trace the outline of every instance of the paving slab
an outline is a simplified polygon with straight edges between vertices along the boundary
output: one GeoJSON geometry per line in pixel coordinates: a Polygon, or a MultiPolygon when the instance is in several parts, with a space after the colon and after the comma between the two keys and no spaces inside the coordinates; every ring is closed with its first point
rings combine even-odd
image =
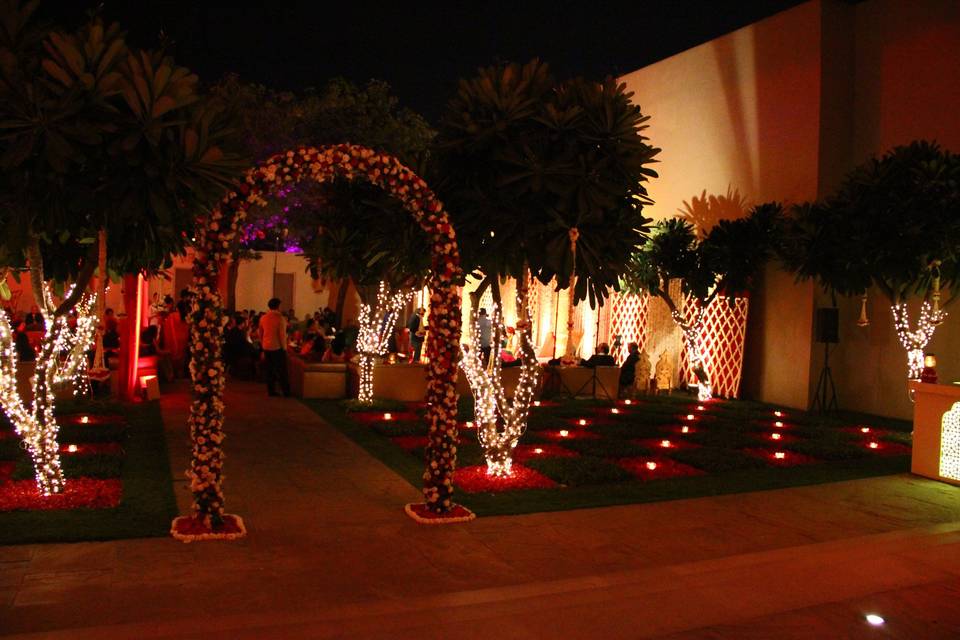
{"type": "MultiPolygon", "coordinates": [[[[960,573],[960,489],[905,474],[824,485],[678,501],[482,519],[466,525],[422,528],[403,516],[402,504],[419,499],[418,491],[294,399],[268,398],[262,386],[232,382],[227,388],[227,511],[244,516],[250,535],[240,541],[185,544],[166,538],[89,543],[0,547],[0,636],[57,638],[488,637],[495,630],[500,638],[583,637],[736,637],[754,624],[769,631],[780,619],[799,629],[821,613],[827,629],[849,627],[857,638],[864,627],[855,606],[887,593],[955,595],[960,573]]],[[[162,403],[174,476],[187,466],[189,451],[186,424],[188,397],[181,387],[164,396],[162,403]]],[[[960,629],[960,615],[953,605],[917,598],[917,615],[891,608],[905,631],[960,629]]],[[[185,480],[174,483],[181,512],[187,513],[191,501],[185,480]]]]}

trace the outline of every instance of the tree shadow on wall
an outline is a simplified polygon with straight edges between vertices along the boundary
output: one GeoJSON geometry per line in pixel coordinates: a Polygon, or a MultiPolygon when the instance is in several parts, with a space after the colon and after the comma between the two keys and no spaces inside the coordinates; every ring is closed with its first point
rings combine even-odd
{"type": "Polygon", "coordinates": [[[705,189],[700,195],[692,197],[689,201],[684,201],[682,206],[679,210],[679,217],[685,220],[693,225],[699,238],[705,237],[719,221],[724,219],[733,220],[744,216],[747,209],[747,200],[737,189],[729,186],[726,195],[708,195],[705,189]]]}

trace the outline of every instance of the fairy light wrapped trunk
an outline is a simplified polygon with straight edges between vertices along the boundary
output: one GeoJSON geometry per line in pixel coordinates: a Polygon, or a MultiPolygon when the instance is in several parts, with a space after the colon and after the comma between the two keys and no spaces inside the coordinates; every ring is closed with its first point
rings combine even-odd
{"type": "Polygon", "coordinates": [[[191,356],[193,395],[189,423],[194,446],[189,475],[194,496],[194,517],[208,527],[218,527],[224,520],[223,468],[224,414],[223,396],[224,374],[221,356],[223,308],[217,286],[220,270],[236,238],[239,224],[250,206],[265,203],[265,198],[302,181],[321,183],[335,179],[364,180],[386,191],[400,202],[427,235],[431,248],[430,296],[431,338],[427,344],[428,371],[426,420],[430,428],[423,492],[426,506],[431,512],[442,515],[452,508],[453,479],[458,438],[456,381],[457,345],[460,334],[460,303],[458,286],[463,280],[454,230],[441,204],[423,180],[393,157],[358,145],[343,144],[319,148],[305,147],[275,155],[249,171],[238,190],[227,195],[201,224],[196,243],[196,262],[194,268],[191,356]]]}
{"type": "Polygon", "coordinates": [[[387,355],[390,335],[395,327],[401,311],[413,294],[410,290],[395,292],[390,292],[385,282],[381,281],[374,307],[365,303],[361,305],[359,317],[360,329],[357,342],[359,354],[359,367],[360,377],[358,401],[364,404],[373,404],[373,377],[376,358],[387,355]]]}
{"type": "MultiPolygon", "coordinates": [[[[41,280],[34,285],[35,295],[44,320],[45,330],[31,383],[33,394],[32,403],[28,406],[20,395],[17,382],[18,360],[14,332],[5,313],[0,315],[0,404],[24,443],[33,463],[38,492],[45,496],[63,492],[65,483],[60,463],[58,434],[59,428],[54,412],[56,387],[70,383],[75,390],[80,387],[79,381],[85,378],[88,350],[92,343],[97,324],[95,309],[97,295],[83,294],[76,307],[77,317],[76,327],[71,327],[67,317],[55,313],[56,306],[48,284],[41,280]]],[[[42,274],[42,267],[38,267],[36,273],[42,274]]]]}
{"type": "Polygon", "coordinates": [[[488,476],[506,477],[511,475],[513,450],[526,429],[529,411],[539,376],[539,367],[532,341],[532,324],[528,302],[528,277],[517,282],[517,330],[522,358],[520,376],[512,397],[507,396],[502,379],[502,366],[496,345],[506,332],[499,303],[494,305],[491,316],[494,350],[489,362],[484,362],[480,342],[480,332],[475,309],[468,345],[462,349],[461,364],[474,397],[474,409],[479,441],[484,451],[488,476]]]}

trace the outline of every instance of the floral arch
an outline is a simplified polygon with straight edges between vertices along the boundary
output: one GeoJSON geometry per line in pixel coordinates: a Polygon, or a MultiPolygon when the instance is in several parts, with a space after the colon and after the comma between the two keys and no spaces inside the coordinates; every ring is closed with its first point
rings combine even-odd
{"type": "Polygon", "coordinates": [[[325,182],[337,178],[368,181],[396,197],[426,233],[431,243],[430,307],[432,339],[428,341],[427,420],[430,428],[423,493],[426,502],[413,510],[434,518],[452,515],[452,480],[458,438],[456,417],[457,399],[455,388],[460,330],[460,301],[458,287],[462,274],[454,230],[442,205],[424,181],[395,158],[358,145],[344,144],[317,148],[305,147],[275,155],[248,171],[238,191],[229,193],[212,212],[200,222],[196,237],[193,273],[194,303],[190,352],[193,395],[189,423],[193,449],[189,477],[194,498],[194,515],[175,519],[172,530],[173,536],[187,540],[209,537],[236,537],[244,534],[242,519],[225,514],[222,486],[225,369],[221,357],[223,310],[217,282],[248,207],[262,203],[282,187],[304,181],[325,182]]]}

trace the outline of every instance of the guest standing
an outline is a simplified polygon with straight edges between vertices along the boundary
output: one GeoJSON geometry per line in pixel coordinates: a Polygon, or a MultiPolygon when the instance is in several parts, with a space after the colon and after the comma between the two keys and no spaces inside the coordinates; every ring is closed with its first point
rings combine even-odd
{"type": "Polygon", "coordinates": [[[413,348],[413,362],[419,362],[421,357],[421,352],[426,332],[423,317],[425,309],[421,308],[417,308],[406,327],[410,330],[410,338],[413,348]]]}
{"type": "Polygon", "coordinates": [[[279,311],[281,300],[277,298],[273,298],[268,301],[269,312],[261,317],[258,324],[261,348],[264,354],[268,395],[273,396],[278,396],[275,386],[278,379],[284,396],[290,396],[290,390],[286,359],[287,337],[286,326],[287,322],[285,317],[279,311]]]}

